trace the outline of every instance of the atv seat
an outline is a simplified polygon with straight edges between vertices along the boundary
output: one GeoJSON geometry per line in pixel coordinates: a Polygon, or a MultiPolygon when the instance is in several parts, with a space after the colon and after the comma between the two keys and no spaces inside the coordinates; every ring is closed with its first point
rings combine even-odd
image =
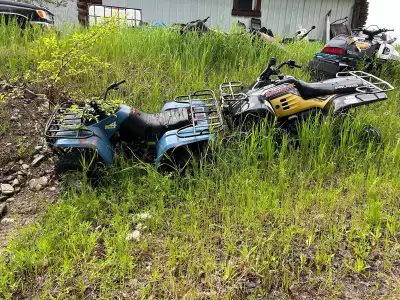
{"type": "Polygon", "coordinates": [[[318,97],[323,96],[334,94],[339,94],[355,92],[357,88],[358,88],[364,85],[363,80],[353,77],[343,77],[341,78],[336,78],[314,83],[309,83],[299,80],[295,81],[295,85],[303,99],[306,100],[318,97]]]}
{"type": "Polygon", "coordinates": [[[121,124],[120,132],[124,135],[128,135],[131,139],[135,139],[139,138],[143,140],[153,141],[162,136],[166,132],[170,130],[178,129],[191,124],[189,113],[187,108],[181,108],[168,110],[160,113],[148,114],[132,107],[129,117],[121,124]]]}

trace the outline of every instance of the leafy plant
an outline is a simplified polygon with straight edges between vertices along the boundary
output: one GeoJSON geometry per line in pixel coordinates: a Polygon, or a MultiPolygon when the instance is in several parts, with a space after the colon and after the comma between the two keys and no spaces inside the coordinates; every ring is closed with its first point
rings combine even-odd
{"type": "Polygon", "coordinates": [[[51,32],[36,41],[32,49],[33,55],[38,62],[35,73],[26,72],[25,79],[35,83],[44,85],[50,101],[54,102],[56,96],[65,92],[65,84],[72,78],[77,81],[81,75],[86,74],[95,70],[105,70],[110,66],[108,62],[88,51],[98,43],[116,33],[120,22],[118,18],[114,17],[105,19],[102,23],[93,25],[88,29],[73,33],[70,37],[60,40],[55,32],[51,32]]]}

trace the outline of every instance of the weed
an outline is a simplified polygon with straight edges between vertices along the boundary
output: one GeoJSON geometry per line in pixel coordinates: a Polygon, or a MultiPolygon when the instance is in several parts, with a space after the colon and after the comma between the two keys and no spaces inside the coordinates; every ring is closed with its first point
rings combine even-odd
{"type": "MultiPolygon", "coordinates": [[[[67,298],[97,297],[102,298],[120,297],[165,299],[170,298],[245,298],[249,288],[255,297],[273,294],[284,297],[292,293],[293,287],[303,286],[323,295],[337,295],[339,287],[347,274],[369,276],[377,255],[382,261],[384,275],[390,277],[400,257],[398,237],[400,228],[398,195],[400,190],[399,131],[399,92],[394,92],[388,101],[354,111],[354,118],[343,120],[338,130],[330,120],[321,124],[312,120],[299,129],[300,140],[296,148],[286,135],[277,142],[277,131],[267,124],[254,129],[252,136],[228,142],[229,146],[213,145],[211,161],[205,159],[194,165],[194,171],[172,176],[157,171],[151,166],[134,159],[118,158],[116,164],[105,171],[102,185],[94,189],[83,180],[79,187],[65,183],[60,202],[51,206],[43,219],[19,233],[2,252],[0,263],[0,297],[67,298]],[[380,129],[382,141],[377,148],[372,141],[361,141],[363,124],[370,124],[380,129]],[[139,240],[127,238],[138,226],[142,229],[139,240]],[[152,216],[138,222],[137,215],[144,212],[152,216]]],[[[177,95],[204,88],[217,89],[219,84],[228,80],[239,80],[249,85],[273,55],[279,60],[291,58],[304,65],[322,45],[316,43],[296,42],[279,51],[275,45],[253,43],[247,36],[206,35],[201,37],[189,34],[184,37],[172,31],[146,28],[120,29],[117,33],[97,41],[85,50],[85,58],[95,57],[101,64],[94,66],[90,63],[82,66],[84,71],[58,79],[71,91],[78,91],[86,98],[98,94],[112,81],[126,79],[128,83],[116,96],[128,104],[134,104],[149,112],[156,112],[165,102],[177,95]]],[[[13,40],[0,34],[1,77],[17,78],[39,67],[41,61],[53,62],[50,47],[44,47],[39,57],[27,49],[44,42],[47,34],[34,42],[16,35],[13,40]]],[[[52,39],[51,45],[72,45],[73,37],[62,31],[58,40],[52,39]]],[[[306,80],[311,79],[306,71],[294,70],[292,74],[306,80]]],[[[368,291],[375,296],[374,286],[387,285],[390,290],[399,286],[378,282],[368,291]]],[[[396,65],[393,71],[399,75],[400,69],[396,65]]],[[[386,78],[392,82],[398,77],[386,78]]]]}

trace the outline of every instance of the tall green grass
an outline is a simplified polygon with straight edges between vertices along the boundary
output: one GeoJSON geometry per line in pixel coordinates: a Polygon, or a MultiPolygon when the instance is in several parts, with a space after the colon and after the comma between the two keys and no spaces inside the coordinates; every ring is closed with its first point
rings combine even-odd
{"type": "MultiPolygon", "coordinates": [[[[275,129],[268,124],[255,128],[253,134],[243,140],[224,143],[219,140],[210,150],[215,159],[201,161],[184,174],[163,174],[136,159],[128,160],[120,157],[112,168],[107,169],[103,184],[95,189],[83,181],[81,186],[65,183],[59,203],[50,206],[45,216],[35,224],[19,232],[2,251],[0,263],[0,296],[4,298],[23,297],[44,298],[150,298],[158,299],[175,298],[201,299],[231,298],[235,299],[268,297],[285,298],[303,295],[337,298],[353,290],[350,286],[369,281],[369,287],[359,292],[358,296],[397,297],[399,285],[394,274],[398,273],[400,220],[398,195],[400,191],[399,92],[392,92],[388,101],[355,110],[355,120],[347,120],[340,138],[335,137],[331,122],[316,126],[312,120],[300,128],[300,142],[296,147],[285,138],[276,144],[275,129]],[[370,124],[382,131],[382,145],[362,143],[361,136],[363,124],[370,124]],[[128,240],[126,236],[137,228],[140,222],[141,240],[128,240]],[[148,213],[152,217],[143,219],[142,213],[148,213]]],[[[291,58],[305,66],[321,45],[301,42],[283,48],[272,44],[252,43],[249,37],[215,35],[183,37],[167,30],[134,29],[124,30],[88,50],[111,64],[111,68],[87,73],[65,83],[67,90],[79,90],[88,95],[99,94],[110,81],[126,79],[128,83],[117,96],[147,111],[156,111],[167,101],[178,95],[205,88],[217,89],[220,83],[230,80],[239,80],[249,85],[273,56],[280,61],[291,58]]],[[[29,70],[35,70],[37,63],[28,48],[36,42],[23,39],[14,42],[0,35],[0,77],[17,78],[29,70]],[[11,45],[15,51],[7,51],[11,45]]],[[[396,65],[386,79],[397,85],[400,71],[396,65]]],[[[306,80],[311,79],[306,71],[294,70],[292,74],[306,80]]],[[[70,35],[62,32],[59,37],[66,40],[70,35]]]]}

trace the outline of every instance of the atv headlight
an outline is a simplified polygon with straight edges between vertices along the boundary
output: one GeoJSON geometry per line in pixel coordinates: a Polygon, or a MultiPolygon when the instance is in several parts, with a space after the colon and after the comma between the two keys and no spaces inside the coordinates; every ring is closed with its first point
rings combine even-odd
{"type": "Polygon", "coordinates": [[[51,14],[50,14],[47,12],[43,10],[36,10],[36,11],[40,18],[45,19],[49,21],[52,21],[52,18],[51,14]]]}

